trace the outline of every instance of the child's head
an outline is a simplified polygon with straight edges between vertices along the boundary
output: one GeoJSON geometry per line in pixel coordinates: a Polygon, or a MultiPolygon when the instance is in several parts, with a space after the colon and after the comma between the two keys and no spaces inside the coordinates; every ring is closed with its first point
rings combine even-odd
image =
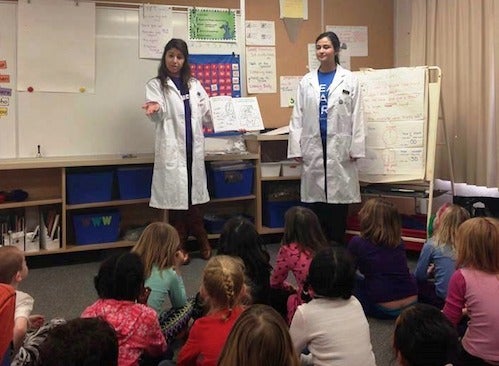
{"type": "Polygon", "coordinates": [[[327,241],[323,232],[317,215],[310,209],[300,206],[295,206],[286,211],[285,218],[284,234],[281,242],[285,245],[295,243],[299,246],[302,251],[307,251],[314,253],[327,245],[327,241]]]}
{"type": "Polygon", "coordinates": [[[15,287],[28,275],[28,269],[26,263],[24,252],[18,248],[14,246],[2,246],[0,249],[0,283],[3,283],[11,285],[15,287]]]}
{"type": "Polygon", "coordinates": [[[349,299],[353,292],[355,277],[355,268],[352,259],[346,250],[342,248],[326,248],[317,253],[311,262],[307,279],[307,285],[310,286],[314,294],[322,297],[333,298],[338,298],[349,299]]]}
{"type": "Polygon", "coordinates": [[[76,318],[49,330],[46,338],[40,346],[40,364],[46,366],[63,366],[67,365],[80,366],[88,365],[103,366],[114,366],[118,364],[118,342],[115,330],[104,320],[100,318],[76,318]]]}
{"type": "Polygon", "coordinates": [[[405,366],[443,366],[452,362],[455,358],[458,347],[458,335],[452,323],[444,316],[440,310],[435,307],[421,303],[412,306],[403,311],[396,321],[393,340],[393,347],[400,365],[405,366]]]}
{"type": "Polygon", "coordinates": [[[228,220],[225,224],[219,240],[219,245],[218,254],[222,254],[241,258],[246,266],[246,270],[254,274],[263,266],[265,270],[270,271],[269,259],[269,255],[263,247],[263,242],[254,225],[249,221],[242,217],[235,217],[228,220]]]}
{"type": "Polygon", "coordinates": [[[382,198],[370,198],[363,206],[359,212],[360,228],[361,236],[377,245],[382,245],[395,248],[400,244],[401,238],[401,218],[396,206],[392,203],[382,198]]]}
{"type": "Polygon", "coordinates": [[[180,243],[179,236],[175,228],[170,224],[162,222],[156,222],[148,225],[144,230],[135,246],[133,247],[132,252],[135,252],[142,259],[144,266],[144,274],[147,279],[150,275],[153,267],[156,266],[160,270],[174,266],[175,253],[180,249],[180,243]]]}
{"type": "Polygon", "coordinates": [[[133,301],[137,300],[143,288],[144,280],[144,268],[140,259],[136,253],[127,252],[120,254],[115,254],[110,257],[101,264],[98,274],[94,279],[94,284],[100,298],[107,299],[124,300],[133,301]]]}
{"type": "Polygon", "coordinates": [[[257,304],[250,307],[242,313],[234,325],[225,344],[218,362],[218,366],[231,366],[235,365],[256,366],[264,365],[283,366],[295,366],[299,365],[299,361],[294,349],[287,325],[279,314],[270,306],[257,304]]]}
{"type": "Polygon", "coordinates": [[[470,218],[468,211],[462,207],[458,205],[453,204],[447,206],[443,212],[438,217],[438,223],[435,229],[434,239],[437,245],[450,245],[453,249],[455,246],[456,234],[459,226],[466,220],[470,218]]]}
{"type": "Polygon", "coordinates": [[[236,305],[240,303],[244,290],[244,283],[245,279],[244,272],[244,263],[238,258],[222,255],[218,255],[211,258],[204,269],[201,288],[201,294],[211,307],[224,308],[232,309],[236,305]]]}
{"type": "Polygon", "coordinates": [[[456,267],[468,267],[488,273],[499,273],[499,220],[491,217],[476,217],[463,222],[459,227],[456,238],[456,246],[457,254],[456,267]]]}

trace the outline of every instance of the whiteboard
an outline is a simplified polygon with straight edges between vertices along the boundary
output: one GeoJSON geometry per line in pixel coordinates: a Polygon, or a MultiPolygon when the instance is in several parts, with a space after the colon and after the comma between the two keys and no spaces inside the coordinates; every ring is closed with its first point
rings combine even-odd
{"type": "MultiPolygon", "coordinates": [[[[156,76],[160,60],[139,59],[138,28],[139,24],[138,9],[96,7],[96,74],[95,93],[72,94],[68,93],[39,93],[17,92],[17,116],[10,115],[8,124],[12,130],[9,138],[1,136],[0,158],[23,157],[34,157],[37,152],[37,145],[41,145],[41,151],[44,156],[61,156],[150,153],[154,151],[154,126],[145,116],[141,107],[144,100],[144,85],[150,79],[156,76]],[[4,145],[3,141],[8,139],[9,143],[4,145]]],[[[189,42],[189,53],[239,53],[242,47],[238,44],[219,44],[195,42],[189,42]]],[[[0,3],[0,24],[5,25],[9,32],[2,32],[15,39],[15,4],[0,3]],[[4,12],[4,8],[8,8],[10,12],[4,12]]],[[[174,11],[173,36],[187,39],[187,13],[183,11],[174,11]]],[[[12,46],[15,55],[15,42],[12,46]]],[[[5,123],[3,117],[0,122],[5,123]]]]}

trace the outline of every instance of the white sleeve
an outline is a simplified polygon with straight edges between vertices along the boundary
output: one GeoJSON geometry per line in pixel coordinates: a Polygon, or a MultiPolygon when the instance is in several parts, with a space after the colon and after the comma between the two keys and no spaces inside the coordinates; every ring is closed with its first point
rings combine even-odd
{"type": "Polygon", "coordinates": [[[296,311],[294,315],[289,329],[292,341],[295,349],[298,354],[301,354],[304,348],[308,345],[309,337],[308,331],[306,326],[306,322],[302,310],[302,306],[299,306],[296,311]]]}
{"type": "Polygon", "coordinates": [[[302,157],[301,144],[300,145],[302,131],[303,121],[303,103],[301,99],[303,94],[302,90],[302,82],[300,82],[298,86],[295,102],[293,109],[289,126],[288,149],[288,153],[287,151],[288,158],[302,157]]]}
{"type": "Polygon", "coordinates": [[[166,102],[163,89],[160,84],[159,78],[154,78],[147,82],[145,89],[145,99],[146,103],[149,102],[155,102],[160,105],[160,109],[149,117],[153,122],[159,122],[163,120],[166,110],[166,102]]]}
{"type": "Polygon", "coordinates": [[[352,89],[353,93],[352,98],[353,105],[352,118],[352,141],[350,149],[350,156],[353,158],[360,158],[365,157],[365,139],[366,137],[364,120],[363,101],[361,93],[361,89],[357,78],[352,75],[352,89]]]}
{"type": "Polygon", "coordinates": [[[22,317],[26,318],[28,319],[33,309],[34,301],[33,297],[26,293],[21,291],[16,291],[16,299],[15,314],[14,318],[16,319],[22,317]]]}

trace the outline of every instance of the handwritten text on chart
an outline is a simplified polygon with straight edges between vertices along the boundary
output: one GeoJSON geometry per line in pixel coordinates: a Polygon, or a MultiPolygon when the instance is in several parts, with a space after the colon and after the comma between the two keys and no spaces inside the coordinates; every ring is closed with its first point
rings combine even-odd
{"type": "Polygon", "coordinates": [[[6,74],[0,74],[0,83],[10,83],[10,75],[6,74]]]}
{"type": "Polygon", "coordinates": [[[421,147],[417,149],[371,149],[367,150],[366,158],[360,159],[358,160],[359,171],[364,174],[416,174],[419,172],[424,172],[424,151],[421,147]]]}
{"type": "Polygon", "coordinates": [[[424,68],[411,69],[407,68],[394,69],[380,70],[373,72],[367,71],[357,73],[361,85],[364,102],[364,109],[366,121],[371,122],[411,121],[422,120],[425,118],[424,98],[424,68]]]}
{"type": "Polygon", "coordinates": [[[1,96],[0,97],[0,106],[9,106],[9,97],[1,96]]]}
{"type": "Polygon", "coordinates": [[[5,60],[0,60],[0,69],[6,69],[7,67],[7,61],[5,60]]]}
{"type": "Polygon", "coordinates": [[[276,83],[276,62],[275,47],[246,47],[247,73],[247,83],[248,93],[275,93],[277,88],[276,83]]]}
{"type": "Polygon", "coordinates": [[[3,117],[8,115],[8,108],[4,107],[0,107],[0,117],[3,117]]]}
{"type": "Polygon", "coordinates": [[[167,6],[153,5],[144,5],[139,8],[140,30],[140,57],[145,58],[161,58],[164,45],[171,37],[172,28],[171,24],[172,14],[172,8],[167,6]]]}
{"type": "Polygon", "coordinates": [[[12,89],[8,88],[1,88],[0,86],[0,96],[11,96],[12,94],[12,89]]]}
{"type": "Polygon", "coordinates": [[[366,146],[369,148],[406,148],[423,147],[424,143],[424,120],[414,121],[392,122],[387,123],[371,122],[367,123],[367,127],[366,146]]]}

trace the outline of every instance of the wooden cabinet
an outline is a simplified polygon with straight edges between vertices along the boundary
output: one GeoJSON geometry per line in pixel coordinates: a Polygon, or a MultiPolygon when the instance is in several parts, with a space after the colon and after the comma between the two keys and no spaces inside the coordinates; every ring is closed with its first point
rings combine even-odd
{"type": "MultiPolygon", "coordinates": [[[[55,158],[12,159],[0,160],[0,190],[7,192],[17,189],[25,190],[29,195],[26,200],[19,202],[6,202],[0,203],[0,217],[14,216],[21,217],[29,210],[34,209],[41,213],[48,211],[54,211],[59,216],[60,230],[58,249],[46,250],[27,251],[25,255],[38,255],[67,252],[94,250],[129,246],[133,245],[133,241],[121,240],[115,242],[83,245],[76,245],[75,235],[71,221],[72,214],[89,212],[102,209],[111,208],[119,211],[121,217],[120,234],[131,228],[149,223],[148,222],[165,219],[162,211],[149,207],[149,198],[125,200],[113,199],[108,201],[78,204],[68,204],[66,192],[66,172],[72,168],[85,168],[89,169],[107,167],[111,169],[122,166],[152,164],[153,160],[152,154],[145,154],[132,158],[126,159],[116,155],[90,156],[55,158]]],[[[25,221],[22,226],[26,227],[26,231],[34,229],[28,227],[25,221]]],[[[31,227],[37,224],[30,223],[31,227]]]]}

